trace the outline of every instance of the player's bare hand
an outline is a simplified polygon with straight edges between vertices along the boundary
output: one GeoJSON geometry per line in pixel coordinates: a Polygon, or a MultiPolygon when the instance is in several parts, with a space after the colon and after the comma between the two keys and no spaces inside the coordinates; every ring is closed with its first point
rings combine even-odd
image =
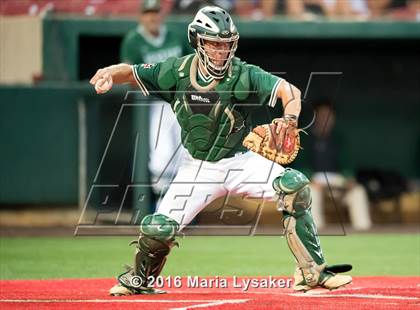
{"type": "Polygon", "coordinates": [[[98,94],[102,94],[107,92],[111,89],[113,85],[113,81],[111,71],[109,68],[104,68],[98,70],[95,75],[91,78],[90,83],[90,84],[94,85],[96,93],[98,94]]]}

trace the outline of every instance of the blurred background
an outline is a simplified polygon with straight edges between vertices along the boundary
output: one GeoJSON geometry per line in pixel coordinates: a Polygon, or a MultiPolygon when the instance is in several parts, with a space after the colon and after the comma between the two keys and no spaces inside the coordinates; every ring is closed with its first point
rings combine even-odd
{"type": "MultiPolygon", "coordinates": [[[[151,130],[151,102],[126,86],[118,86],[106,95],[97,96],[88,81],[98,68],[120,62],[153,62],[176,53],[184,54],[192,52],[187,43],[187,26],[198,9],[207,3],[223,7],[233,15],[240,35],[237,57],[287,79],[304,93],[301,126],[311,123],[315,110],[317,119],[303,138],[303,149],[293,167],[304,171],[311,179],[314,196],[313,212],[322,234],[344,234],[349,231],[419,231],[420,216],[420,0],[224,0],[216,1],[172,0],[153,1],[121,0],[1,0],[0,5],[0,222],[2,235],[37,232],[49,229],[56,234],[73,232],[79,223],[77,234],[136,234],[135,224],[146,214],[153,211],[166,187],[155,187],[156,175],[169,179],[151,168],[150,157],[155,158],[148,143],[151,130]],[[175,42],[165,50],[158,47],[156,41],[164,33],[175,42]],[[134,42],[139,33],[144,41],[134,42]]],[[[274,206],[251,199],[230,197],[215,201],[192,224],[205,226],[210,233],[255,234],[279,233],[281,216],[274,206]]],[[[266,122],[282,113],[279,104],[276,109],[260,108],[255,119],[256,124],[266,122]]],[[[169,119],[164,128],[174,126],[169,119]]]]}

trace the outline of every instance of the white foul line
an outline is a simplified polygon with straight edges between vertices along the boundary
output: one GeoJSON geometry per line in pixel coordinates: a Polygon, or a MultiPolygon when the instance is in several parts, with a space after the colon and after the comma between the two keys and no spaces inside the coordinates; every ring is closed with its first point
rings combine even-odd
{"type": "MultiPolygon", "coordinates": [[[[206,303],[211,302],[211,304],[215,303],[219,304],[230,303],[242,303],[250,300],[251,299],[213,300],[209,299],[205,300],[187,300],[189,299],[179,300],[175,299],[171,300],[157,300],[151,299],[147,300],[141,299],[92,299],[83,300],[59,299],[0,299],[0,302],[21,303],[113,303],[117,302],[126,303],[184,303],[197,302],[206,303]]],[[[183,309],[188,309],[186,308],[180,308],[183,309]]],[[[196,307],[195,305],[191,307],[196,307]]]]}
{"type": "Polygon", "coordinates": [[[420,299],[416,297],[398,296],[387,295],[375,294],[333,294],[329,295],[325,294],[317,294],[297,293],[293,293],[295,294],[290,294],[290,296],[300,297],[319,298],[331,298],[342,297],[355,298],[386,299],[391,299],[410,300],[416,300],[420,299]]]}
{"type": "Polygon", "coordinates": [[[250,300],[251,299],[240,299],[236,300],[227,300],[215,301],[208,303],[195,305],[179,308],[172,308],[169,310],[185,310],[197,308],[208,307],[226,304],[235,304],[244,303],[250,300]]]}

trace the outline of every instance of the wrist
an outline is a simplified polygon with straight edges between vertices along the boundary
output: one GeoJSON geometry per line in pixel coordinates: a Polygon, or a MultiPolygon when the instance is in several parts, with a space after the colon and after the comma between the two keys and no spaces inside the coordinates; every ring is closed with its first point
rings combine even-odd
{"type": "Polygon", "coordinates": [[[283,118],[287,120],[292,120],[296,121],[298,120],[298,116],[294,114],[292,114],[288,113],[290,114],[285,114],[284,113],[283,118]]]}
{"type": "Polygon", "coordinates": [[[118,65],[113,65],[108,67],[108,71],[111,76],[111,77],[115,83],[119,84],[124,83],[129,81],[131,76],[132,76],[132,66],[127,64],[116,64],[118,65]]]}

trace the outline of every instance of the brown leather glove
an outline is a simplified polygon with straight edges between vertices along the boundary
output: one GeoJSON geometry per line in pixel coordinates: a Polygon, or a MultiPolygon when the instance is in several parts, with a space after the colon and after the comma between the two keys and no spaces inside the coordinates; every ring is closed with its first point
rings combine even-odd
{"type": "Polygon", "coordinates": [[[245,138],[243,141],[243,145],[250,150],[258,154],[282,165],[290,164],[297,156],[300,146],[300,138],[299,134],[301,130],[297,129],[297,122],[295,119],[282,117],[284,118],[275,118],[272,123],[258,126],[251,131],[245,138]]]}

